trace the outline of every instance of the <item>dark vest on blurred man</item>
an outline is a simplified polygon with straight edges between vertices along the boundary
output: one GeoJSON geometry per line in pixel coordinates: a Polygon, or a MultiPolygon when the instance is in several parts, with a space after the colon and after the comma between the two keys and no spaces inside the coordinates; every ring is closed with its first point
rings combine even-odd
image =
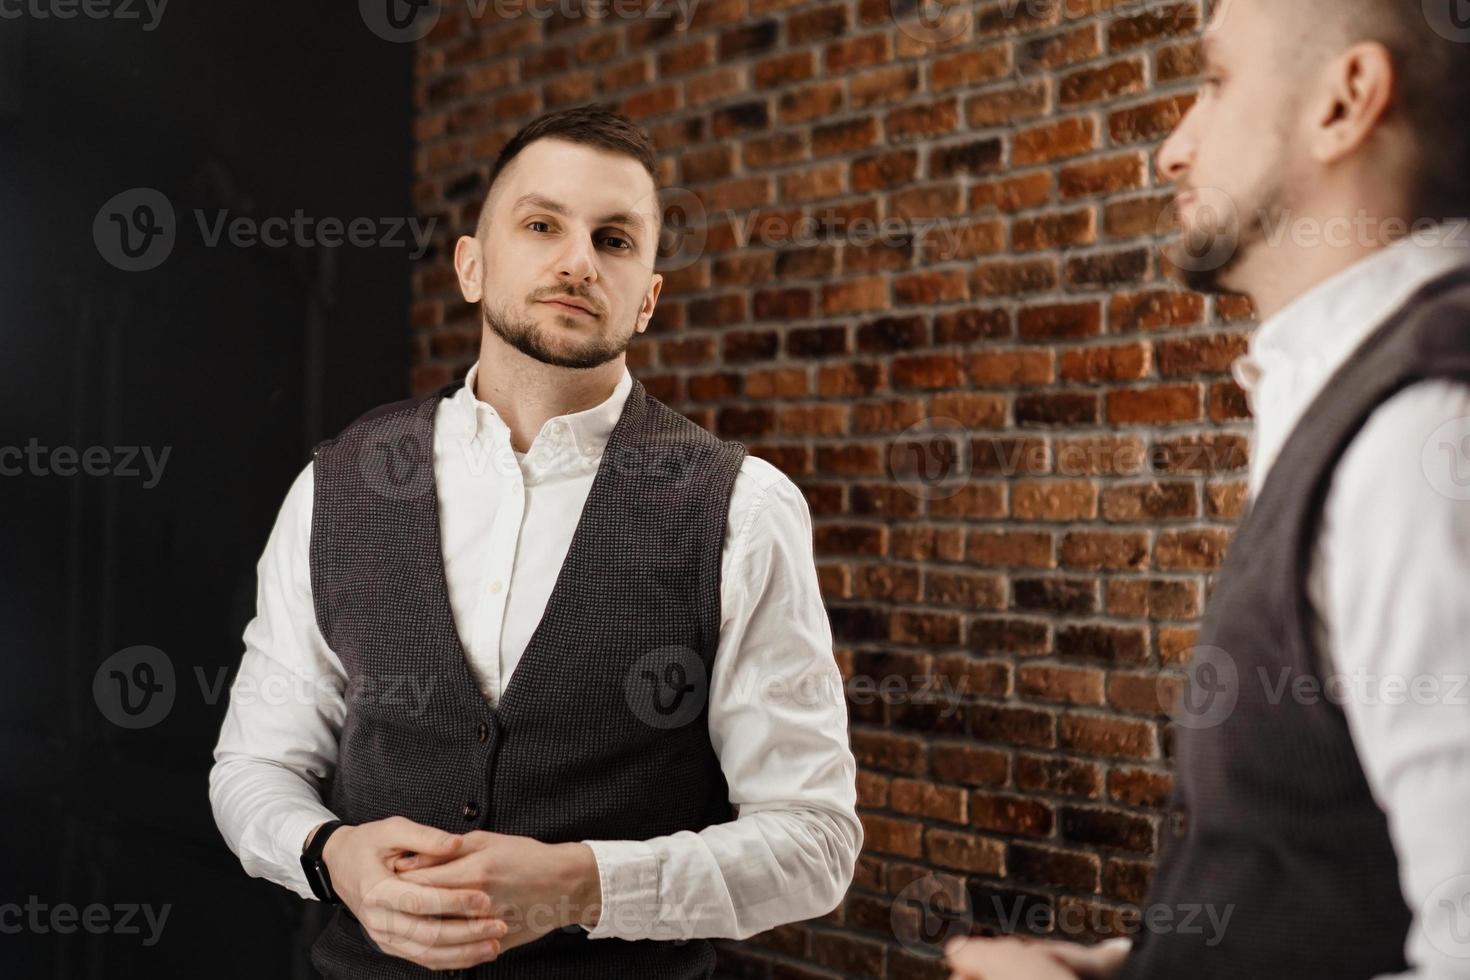
{"type": "Polygon", "coordinates": [[[1372,797],[1340,703],[1326,696],[1294,698],[1291,692],[1302,677],[1325,691],[1307,582],[1325,500],[1336,464],[1373,410],[1405,387],[1428,378],[1470,382],[1470,271],[1461,268],[1430,282],[1375,331],[1326,384],[1290,435],[1235,534],[1202,620],[1183,702],[1176,713],[1176,772],[1169,825],[1145,911],[1170,927],[1140,932],[1119,980],[1363,980],[1407,970],[1404,953],[1411,917],[1404,899],[1385,815],[1372,797]],[[1205,923],[1226,921],[1219,936],[1205,923]]]}

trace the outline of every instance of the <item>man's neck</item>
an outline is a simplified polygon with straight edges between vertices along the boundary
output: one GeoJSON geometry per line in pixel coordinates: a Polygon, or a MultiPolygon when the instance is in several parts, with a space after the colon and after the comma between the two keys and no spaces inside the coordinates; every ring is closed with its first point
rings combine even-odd
{"type": "Polygon", "coordinates": [[[1355,242],[1348,245],[1331,245],[1324,243],[1311,247],[1282,244],[1278,246],[1261,245],[1251,259],[1254,283],[1247,291],[1251,298],[1259,321],[1264,322],[1313,288],[1382,249],[1386,244],[1355,242]]]}
{"type": "Polygon", "coordinates": [[[492,407],[510,429],[513,450],[526,452],[546,421],[555,417],[587,410],[601,404],[611,396],[625,370],[625,355],[594,368],[574,369],[549,365],[532,358],[506,343],[487,329],[484,333],[476,378],[475,396],[492,407]]]}

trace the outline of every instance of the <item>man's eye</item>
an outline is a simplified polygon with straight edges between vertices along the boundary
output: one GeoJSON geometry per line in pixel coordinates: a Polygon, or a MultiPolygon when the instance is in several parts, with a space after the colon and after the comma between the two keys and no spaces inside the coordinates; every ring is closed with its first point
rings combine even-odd
{"type": "Polygon", "coordinates": [[[632,245],[627,239],[616,236],[605,236],[604,241],[610,243],[614,243],[613,247],[619,250],[631,249],[632,245]]]}
{"type": "Polygon", "coordinates": [[[537,226],[549,231],[550,227],[546,221],[536,220],[528,223],[527,227],[532,230],[538,230],[537,226]]]}

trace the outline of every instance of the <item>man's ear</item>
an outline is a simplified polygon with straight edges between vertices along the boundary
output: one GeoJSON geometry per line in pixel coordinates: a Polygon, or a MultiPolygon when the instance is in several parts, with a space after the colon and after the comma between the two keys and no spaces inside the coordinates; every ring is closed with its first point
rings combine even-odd
{"type": "Polygon", "coordinates": [[[461,292],[467,303],[475,303],[481,300],[483,293],[483,277],[485,272],[480,243],[477,238],[469,236],[461,236],[456,242],[454,253],[454,264],[461,292]]]}
{"type": "Polygon", "coordinates": [[[1350,155],[1366,143],[1381,123],[1391,103],[1397,83],[1389,50],[1380,42],[1364,42],[1354,45],[1330,62],[1324,70],[1322,95],[1314,110],[1310,147],[1313,157],[1321,163],[1333,163],[1350,155]]]}
{"type": "Polygon", "coordinates": [[[645,332],[653,314],[662,289],[663,279],[662,274],[654,273],[651,278],[635,327],[635,332],[640,334],[645,332]]]}

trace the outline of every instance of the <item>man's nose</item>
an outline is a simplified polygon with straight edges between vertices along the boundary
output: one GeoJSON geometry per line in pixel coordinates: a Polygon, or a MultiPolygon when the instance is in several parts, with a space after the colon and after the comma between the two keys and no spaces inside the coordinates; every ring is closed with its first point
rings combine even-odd
{"type": "Polygon", "coordinates": [[[558,278],[562,281],[577,281],[590,282],[596,279],[596,262],[591,242],[584,239],[570,239],[567,247],[558,258],[558,278]]]}
{"type": "Polygon", "coordinates": [[[1159,148],[1156,157],[1156,166],[1159,173],[1171,183],[1180,183],[1189,170],[1193,154],[1193,147],[1185,128],[1186,116],[1159,148]]]}

